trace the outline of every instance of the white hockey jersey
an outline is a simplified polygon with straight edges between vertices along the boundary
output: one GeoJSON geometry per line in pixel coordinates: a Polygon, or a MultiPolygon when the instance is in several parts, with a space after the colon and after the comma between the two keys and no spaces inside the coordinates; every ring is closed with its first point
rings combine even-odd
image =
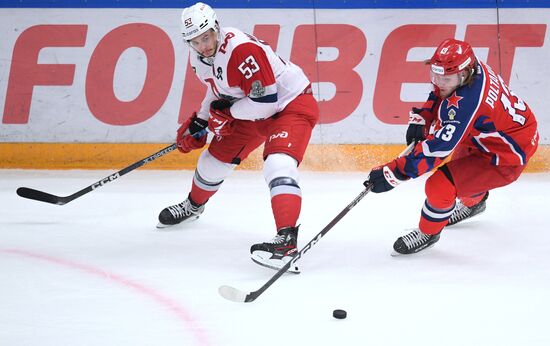
{"type": "Polygon", "coordinates": [[[281,111],[309,85],[309,81],[300,67],[279,57],[270,46],[254,37],[235,28],[226,27],[220,29],[221,40],[216,54],[213,59],[203,58],[192,49],[190,60],[193,69],[198,77],[207,87],[207,94],[202,103],[198,116],[203,119],[208,119],[210,104],[213,100],[221,98],[233,101],[230,111],[234,119],[249,120],[258,120],[268,118],[281,111]]]}

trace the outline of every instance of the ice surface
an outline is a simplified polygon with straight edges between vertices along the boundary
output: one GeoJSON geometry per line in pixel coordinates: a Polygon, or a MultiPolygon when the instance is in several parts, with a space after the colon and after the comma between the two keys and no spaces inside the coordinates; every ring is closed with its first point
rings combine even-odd
{"type": "MultiPolygon", "coordinates": [[[[185,199],[192,176],[192,171],[135,171],[62,207],[20,198],[15,193],[16,187],[25,186],[64,196],[76,192],[113,172],[109,171],[56,171],[0,170],[0,345],[408,345],[550,345],[550,335],[547,331],[550,307],[550,233],[548,224],[550,174],[524,174],[514,185],[492,191],[485,214],[445,230],[439,243],[421,255],[394,258],[390,256],[393,241],[417,223],[423,200],[423,179],[407,182],[385,195],[368,194],[359,204],[298,262],[301,275],[284,275],[253,303],[234,303],[219,296],[218,289],[223,283],[249,292],[260,288],[275,272],[252,263],[249,257],[249,245],[270,239],[275,233],[267,190],[261,172],[235,171],[212,200],[198,221],[163,232],[155,228],[160,209],[185,199]],[[349,315],[344,321],[332,318],[333,309],[345,309],[349,315]]],[[[299,243],[303,246],[361,192],[365,173],[332,173],[302,172],[303,205],[299,243]]]]}

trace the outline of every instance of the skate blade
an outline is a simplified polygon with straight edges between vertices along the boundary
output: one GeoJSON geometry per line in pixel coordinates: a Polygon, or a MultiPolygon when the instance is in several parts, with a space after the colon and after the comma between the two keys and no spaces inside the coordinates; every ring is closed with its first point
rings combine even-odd
{"type": "MultiPolygon", "coordinates": [[[[275,265],[271,265],[264,262],[262,262],[258,260],[253,257],[251,257],[252,261],[257,264],[264,267],[278,271],[282,268],[282,266],[278,267],[275,265]]],[[[300,271],[298,267],[296,266],[292,267],[294,268],[290,267],[285,273],[300,274],[300,271]]]]}
{"type": "Polygon", "coordinates": [[[423,253],[424,251],[429,249],[435,245],[435,243],[434,243],[430,245],[424,248],[423,248],[417,252],[406,254],[399,253],[394,250],[389,254],[393,257],[398,257],[405,256],[416,255],[420,253],[423,253]]]}
{"type": "Polygon", "coordinates": [[[164,231],[177,230],[180,228],[178,227],[173,227],[176,226],[180,226],[196,220],[200,217],[198,216],[193,216],[195,217],[191,217],[177,224],[170,225],[164,224],[160,222],[156,225],[157,230],[160,231],[164,231]]]}
{"type": "Polygon", "coordinates": [[[156,226],[157,229],[160,230],[170,228],[176,225],[168,225],[162,224],[160,221],[156,226]]]}

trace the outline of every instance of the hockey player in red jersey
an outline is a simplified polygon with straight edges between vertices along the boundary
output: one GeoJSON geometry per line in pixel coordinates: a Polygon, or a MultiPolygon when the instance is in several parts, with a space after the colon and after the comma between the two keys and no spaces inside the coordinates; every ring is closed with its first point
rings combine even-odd
{"type": "Polygon", "coordinates": [[[159,228],[165,227],[196,219],[203,213],[206,203],[217,191],[236,166],[263,143],[263,174],[271,194],[271,205],[277,233],[271,241],[252,245],[251,250],[252,260],[261,265],[276,269],[280,268],[296,254],[298,229],[296,225],[301,210],[301,193],[299,182],[298,166],[301,162],[313,129],[319,117],[318,105],[312,94],[310,82],[299,67],[275,54],[267,44],[235,28],[219,26],[216,14],[210,6],[200,2],[183,10],[181,20],[183,38],[190,48],[190,63],[197,76],[206,87],[207,93],[198,112],[192,115],[177,131],[177,143],[179,151],[186,153],[206,146],[206,128],[214,135],[208,149],[201,152],[188,198],[181,203],[165,208],[159,215],[159,228]]]}
{"type": "Polygon", "coordinates": [[[539,138],[535,116],[526,103],[507,86],[501,77],[494,72],[492,68],[477,59],[468,43],[453,39],[447,39],[440,44],[429,62],[431,80],[434,90],[422,108],[414,108],[410,115],[406,138],[408,143],[417,142],[411,153],[372,170],[364,184],[377,193],[389,191],[403,181],[417,177],[438,167],[427,180],[425,187],[426,199],[422,209],[418,228],[396,240],[393,248],[397,254],[412,254],[427,248],[437,242],[444,227],[461,221],[485,210],[489,190],[510,184],[518,178],[537,149],[539,138]]]}

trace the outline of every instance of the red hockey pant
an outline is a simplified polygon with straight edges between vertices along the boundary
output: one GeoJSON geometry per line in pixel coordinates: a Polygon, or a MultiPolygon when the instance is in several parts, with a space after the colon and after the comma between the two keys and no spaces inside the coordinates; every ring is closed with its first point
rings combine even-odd
{"type": "Polygon", "coordinates": [[[464,146],[456,148],[450,161],[444,165],[452,178],[452,182],[443,172],[443,167],[437,170],[426,182],[425,188],[426,200],[419,224],[420,230],[427,234],[438,234],[448,222],[449,213],[454,207],[456,198],[460,198],[467,206],[479,202],[487,191],[510,184],[516,181],[526,166],[496,166],[491,163],[489,157],[474,149],[464,146]]]}

